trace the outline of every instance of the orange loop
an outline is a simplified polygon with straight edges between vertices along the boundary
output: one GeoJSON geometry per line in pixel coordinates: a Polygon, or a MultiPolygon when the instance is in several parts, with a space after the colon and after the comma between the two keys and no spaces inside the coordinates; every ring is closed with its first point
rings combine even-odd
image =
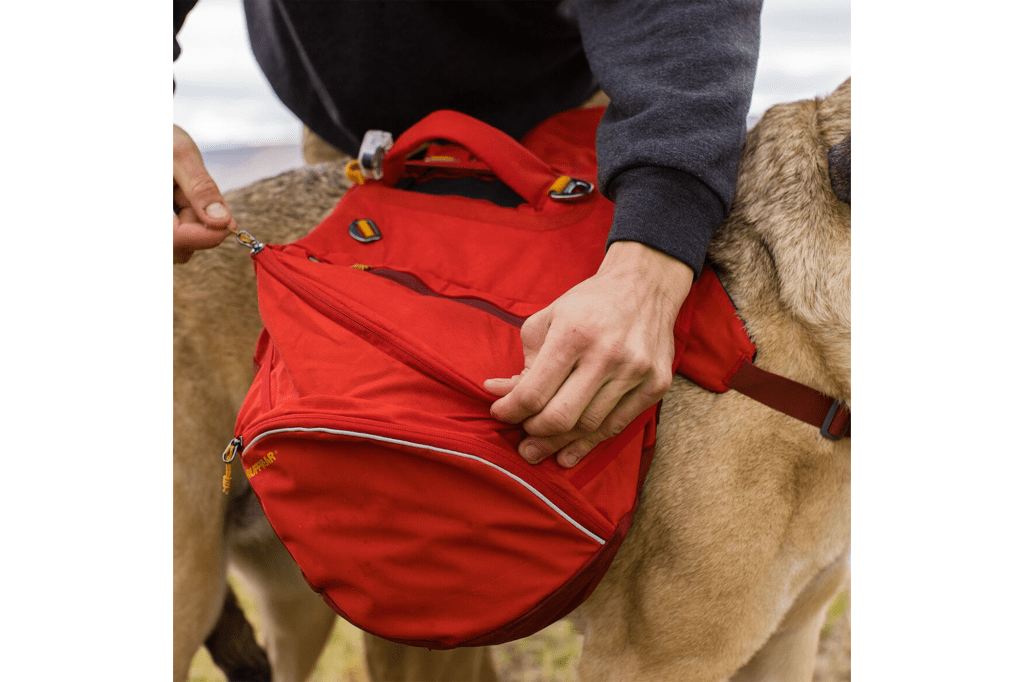
{"type": "Polygon", "coordinates": [[[560,194],[569,184],[572,180],[571,176],[563,175],[558,177],[549,189],[549,193],[553,193],[560,194]]]}
{"type": "Polygon", "coordinates": [[[365,183],[366,179],[360,170],[359,164],[358,160],[352,160],[346,165],[345,172],[346,177],[353,182],[362,185],[365,183]]]}

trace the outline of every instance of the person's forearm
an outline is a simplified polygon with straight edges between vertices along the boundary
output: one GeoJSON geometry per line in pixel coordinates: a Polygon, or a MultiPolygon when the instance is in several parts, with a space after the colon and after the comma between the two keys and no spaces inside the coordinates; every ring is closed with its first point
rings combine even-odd
{"type": "Polygon", "coordinates": [[[592,71],[611,101],[596,135],[600,190],[616,202],[616,215],[608,244],[621,240],[639,241],[671,255],[699,272],[709,238],[731,205],[753,85],[759,42],[760,0],[724,0],[714,3],[696,3],[677,0],[578,0],[577,11],[584,46],[592,71]]]}

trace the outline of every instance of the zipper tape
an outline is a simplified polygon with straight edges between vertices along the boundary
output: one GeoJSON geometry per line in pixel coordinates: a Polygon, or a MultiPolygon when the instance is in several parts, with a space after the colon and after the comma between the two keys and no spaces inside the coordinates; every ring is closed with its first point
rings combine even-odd
{"type": "Polygon", "coordinates": [[[498,471],[517,482],[559,515],[580,531],[601,545],[605,545],[606,541],[581,525],[525,480],[493,463],[474,455],[413,442],[365,433],[321,427],[289,427],[263,432],[254,437],[244,448],[243,455],[258,442],[265,437],[282,433],[310,432],[353,437],[399,445],[451,455],[475,461],[486,465],[498,471]]]}

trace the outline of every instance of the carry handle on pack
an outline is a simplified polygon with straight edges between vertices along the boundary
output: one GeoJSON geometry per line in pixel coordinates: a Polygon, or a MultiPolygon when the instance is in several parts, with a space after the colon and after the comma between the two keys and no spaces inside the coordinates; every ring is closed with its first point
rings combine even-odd
{"type": "Polygon", "coordinates": [[[451,110],[441,110],[429,115],[403,133],[383,161],[383,176],[381,180],[386,186],[394,186],[403,174],[407,157],[432,141],[440,139],[460,145],[494,172],[495,176],[536,209],[549,199],[549,193],[560,178],[560,174],[511,137],[472,117],[451,110]]]}

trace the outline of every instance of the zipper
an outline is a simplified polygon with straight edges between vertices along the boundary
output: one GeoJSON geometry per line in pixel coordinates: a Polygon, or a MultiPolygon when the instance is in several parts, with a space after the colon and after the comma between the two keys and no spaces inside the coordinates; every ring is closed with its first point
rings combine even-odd
{"type": "Polygon", "coordinates": [[[373,267],[355,263],[352,267],[389,280],[421,295],[436,297],[467,305],[489,314],[517,328],[521,328],[526,318],[517,316],[482,298],[470,296],[447,296],[433,290],[414,274],[387,268],[373,267]]]}
{"type": "MultiPolygon", "coordinates": [[[[366,432],[332,428],[322,426],[314,427],[284,426],[277,428],[267,428],[277,419],[263,424],[241,451],[242,456],[258,442],[267,437],[282,434],[320,433],[357,438],[388,444],[397,445],[449,455],[474,461],[492,468],[514,481],[562,518],[588,537],[603,546],[607,541],[584,526],[565,511],[537,487],[548,487],[536,478],[532,484],[521,476],[498,464],[480,456],[412,441],[389,437],[366,432]]],[[[586,519],[588,524],[595,528],[600,527],[590,515],[573,504],[566,504],[580,517],[586,519]]]]}
{"type": "MultiPolygon", "coordinates": [[[[423,371],[437,379],[442,383],[458,390],[468,396],[493,402],[494,397],[472,382],[447,367],[438,365],[414,354],[404,347],[396,343],[357,316],[342,309],[335,303],[301,285],[293,279],[274,261],[263,258],[261,262],[266,270],[276,270],[282,282],[287,282],[286,286],[291,286],[294,291],[301,291],[308,297],[306,301],[316,308],[318,304],[374,337],[395,350],[423,371]]],[[[253,252],[254,261],[259,252],[253,252]]]]}
{"type": "MultiPolygon", "coordinates": [[[[551,487],[541,479],[535,479],[536,486],[528,484],[522,478],[504,467],[480,458],[455,451],[360,432],[322,427],[313,428],[292,426],[294,419],[304,416],[313,418],[318,422],[323,423],[325,414],[313,414],[299,415],[293,414],[286,417],[279,417],[261,421],[260,426],[256,430],[246,429],[255,435],[243,445],[240,437],[235,445],[237,451],[243,454],[257,441],[268,435],[282,431],[303,432],[315,431],[339,434],[350,434],[374,440],[407,443],[411,446],[438,451],[480,460],[536,491],[537,487],[546,488],[549,492],[540,494],[546,504],[568,519],[576,526],[580,525],[550,501],[550,497],[562,498],[562,503],[584,519],[592,528],[601,528],[608,523],[598,521],[589,513],[581,509],[556,488],[551,487]],[[274,429],[279,423],[281,428],[274,429]]],[[[493,397],[471,382],[442,366],[438,366],[411,353],[353,315],[347,312],[318,294],[298,284],[272,259],[259,259],[265,268],[275,270],[282,279],[308,296],[307,302],[320,305],[400,352],[423,371],[449,386],[471,397],[478,398],[493,402],[493,397]]],[[[446,297],[429,289],[424,283],[420,282],[421,286],[433,295],[463,303],[466,298],[446,297]]],[[[584,528],[582,530],[601,544],[605,543],[604,539],[584,528]]],[[[481,301],[509,316],[522,322],[523,318],[518,318],[486,301],[481,301]]],[[[357,265],[357,269],[368,269],[366,265],[361,266],[357,265]]],[[[261,250],[253,252],[254,257],[260,253],[261,250]]]]}

